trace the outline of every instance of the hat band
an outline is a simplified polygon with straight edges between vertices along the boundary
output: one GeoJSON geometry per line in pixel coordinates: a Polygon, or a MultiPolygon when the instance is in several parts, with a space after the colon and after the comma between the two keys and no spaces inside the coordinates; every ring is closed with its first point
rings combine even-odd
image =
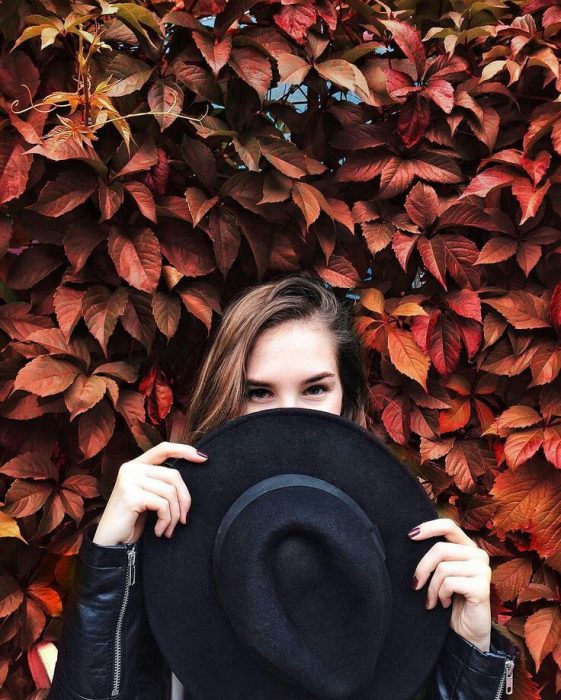
{"type": "Polygon", "coordinates": [[[230,526],[242,511],[259,497],[276,490],[298,486],[317,489],[327,492],[343,501],[362,521],[371,534],[376,546],[379,551],[381,559],[385,561],[386,555],[384,544],[378,528],[355,501],[343,491],[334,485],[321,479],[301,474],[287,473],[268,478],[247,489],[230,507],[221,522],[216,535],[213,554],[213,569],[216,578],[220,554],[225,537],[230,526]]]}

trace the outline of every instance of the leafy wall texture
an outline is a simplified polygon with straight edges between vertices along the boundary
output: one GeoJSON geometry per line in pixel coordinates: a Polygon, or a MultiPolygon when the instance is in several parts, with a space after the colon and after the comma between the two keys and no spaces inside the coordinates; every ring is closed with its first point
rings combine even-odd
{"type": "Polygon", "coordinates": [[[413,467],[443,516],[454,518],[493,559],[492,603],[495,622],[524,652],[514,682],[515,699],[553,698],[561,693],[561,306],[561,0],[399,0],[395,3],[321,0],[194,0],[125,2],[62,0],[4,0],[0,6],[0,378],[2,454],[0,473],[0,700],[46,697],[47,689],[35,687],[28,664],[38,640],[58,640],[63,602],[71,589],[84,528],[100,517],[120,464],[164,439],[182,441],[189,390],[209,336],[227,300],[242,287],[299,269],[311,270],[342,296],[356,294],[355,324],[362,338],[369,372],[372,428],[413,467]]]}

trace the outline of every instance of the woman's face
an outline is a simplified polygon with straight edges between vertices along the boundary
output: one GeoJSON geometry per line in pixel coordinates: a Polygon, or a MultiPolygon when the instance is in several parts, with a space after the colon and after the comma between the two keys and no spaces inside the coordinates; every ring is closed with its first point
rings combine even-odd
{"type": "Polygon", "coordinates": [[[336,363],[334,341],[331,334],[320,323],[307,321],[287,321],[262,332],[255,342],[248,356],[246,368],[247,383],[242,415],[269,408],[292,407],[313,408],[341,415],[343,391],[336,363]]]}

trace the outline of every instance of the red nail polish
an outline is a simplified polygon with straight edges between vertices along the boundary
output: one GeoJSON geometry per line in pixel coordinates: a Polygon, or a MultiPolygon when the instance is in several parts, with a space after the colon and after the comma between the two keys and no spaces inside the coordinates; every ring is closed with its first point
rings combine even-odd
{"type": "Polygon", "coordinates": [[[416,576],[414,574],[412,581],[412,586],[413,590],[416,590],[418,586],[418,580],[416,576]]]}
{"type": "Polygon", "coordinates": [[[409,532],[408,535],[410,537],[417,535],[420,531],[420,527],[416,527],[409,532]]]}
{"type": "Polygon", "coordinates": [[[197,454],[203,457],[208,457],[208,455],[203,452],[202,452],[198,450],[197,449],[197,454]]]}

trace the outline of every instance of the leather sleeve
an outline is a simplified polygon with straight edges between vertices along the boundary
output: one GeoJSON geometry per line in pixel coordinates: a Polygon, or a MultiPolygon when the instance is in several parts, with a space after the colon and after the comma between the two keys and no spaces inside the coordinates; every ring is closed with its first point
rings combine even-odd
{"type": "Polygon", "coordinates": [[[48,700],[138,700],[138,644],[145,633],[142,593],[137,566],[132,567],[131,551],[136,555],[137,545],[99,546],[92,541],[97,525],[86,529],[79,552],[74,586],[67,598],[63,612],[61,637],[57,645],[58,649],[56,664],[48,700]],[[136,578],[133,584],[133,567],[136,578]]]}
{"type": "Polygon", "coordinates": [[[506,693],[508,662],[517,663],[521,651],[494,627],[492,627],[490,648],[488,652],[484,652],[450,628],[445,643],[426,685],[426,700],[503,700],[507,697],[506,693]]]}

